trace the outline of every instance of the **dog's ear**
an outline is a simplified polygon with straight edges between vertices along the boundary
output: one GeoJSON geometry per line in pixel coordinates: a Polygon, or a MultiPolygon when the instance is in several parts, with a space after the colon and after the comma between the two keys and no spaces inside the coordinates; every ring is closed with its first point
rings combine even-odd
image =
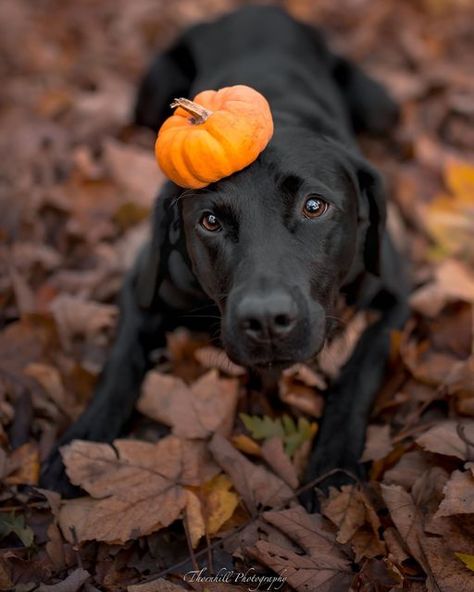
{"type": "Polygon", "coordinates": [[[359,223],[362,228],[365,228],[365,236],[363,248],[363,256],[366,270],[376,275],[380,275],[380,261],[382,248],[383,236],[385,231],[386,213],[386,199],[384,183],[379,173],[368,164],[364,162],[359,162],[357,170],[357,178],[359,190],[359,223]]]}
{"type": "Polygon", "coordinates": [[[172,248],[171,243],[179,233],[179,222],[177,212],[176,199],[180,191],[172,182],[165,184],[156,200],[152,218],[152,226],[151,237],[140,253],[136,264],[134,288],[137,302],[142,309],[151,309],[156,302],[161,284],[164,276],[163,271],[172,248]]]}
{"type": "Polygon", "coordinates": [[[166,51],[155,58],[140,84],[134,110],[134,120],[137,125],[145,126],[157,131],[165,119],[171,114],[170,103],[177,97],[188,97],[193,79],[194,80],[196,67],[186,40],[186,35],[183,35],[166,51]]]}

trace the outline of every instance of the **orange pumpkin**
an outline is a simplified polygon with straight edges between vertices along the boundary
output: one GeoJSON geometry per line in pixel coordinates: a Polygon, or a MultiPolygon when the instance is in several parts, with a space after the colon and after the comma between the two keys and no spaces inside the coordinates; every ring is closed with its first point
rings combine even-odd
{"type": "Polygon", "coordinates": [[[191,101],[187,99],[176,99],[170,106],[178,108],[163,124],[159,131],[155,146],[155,154],[160,167],[166,176],[180,186],[187,188],[202,188],[244,168],[254,161],[267,145],[273,134],[273,121],[268,101],[257,91],[249,86],[239,85],[216,90],[207,90],[200,93],[191,101]]]}

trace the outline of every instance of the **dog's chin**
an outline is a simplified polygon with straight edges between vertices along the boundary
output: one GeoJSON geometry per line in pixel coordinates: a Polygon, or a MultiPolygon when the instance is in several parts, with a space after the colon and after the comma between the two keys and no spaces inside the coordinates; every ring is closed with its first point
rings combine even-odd
{"type": "Polygon", "coordinates": [[[298,363],[304,363],[316,357],[323,346],[324,341],[316,346],[303,348],[295,352],[272,352],[256,351],[248,352],[243,349],[224,344],[228,356],[234,363],[238,365],[259,373],[273,372],[280,372],[298,363]]]}

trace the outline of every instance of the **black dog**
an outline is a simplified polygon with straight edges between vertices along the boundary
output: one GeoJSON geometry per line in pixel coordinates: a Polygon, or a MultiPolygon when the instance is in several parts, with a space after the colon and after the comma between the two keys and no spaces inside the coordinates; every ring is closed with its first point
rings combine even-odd
{"type": "MultiPolygon", "coordinates": [[[[149,366],[149,351],[163,345],[166,332],[181,324],[200,331],[214,314],[221,318],[221,340],[232,361],[262,373],[269,367],[280,368],[315,357],[334,331],[334,306],[342,293],[352,305],[377,308],[381,313],[378,321],[367,329],[336,383],[331,387],[315,451],[309,464],[308,479],[341,468],[361,474],[359,462],[371,403],[383,377],[391,329],[402,326],[407,314],[405,284],[400,263],[385,231],[385,198],[379,176],[360,154],[353,139],[354,128],[383,134],[397,119],[397,109],[380,85],[365,76],[356,66],[330,52],[319,34],[274,7],[247,7],[216,22],[197,26],[185,33],[176,45],[154,62],[141,87],[136,108],[136,123],[157,129],[170,113],[169,103],[177,96],[193,97],[198,91],[245,83],[261,92],[269,100],[275,124],[274,137],[256,162],[240,172],[198,191],[184,191],[170,182],[163,188],[156,202],[153,234],[125,282],[118,335],[90,407],[61,439],[60,446],[76,438],[109,442],[119,436],[134,408],[141,382],[149,366]],[[191,311],[208,306],[207,318],[196,318],[191,311]]],[[[64,490],[65,480],[57,448],[43,470],[43,485],[64,490]]],[[[340,482],[334,474],[331,483],[340,482]]]]}

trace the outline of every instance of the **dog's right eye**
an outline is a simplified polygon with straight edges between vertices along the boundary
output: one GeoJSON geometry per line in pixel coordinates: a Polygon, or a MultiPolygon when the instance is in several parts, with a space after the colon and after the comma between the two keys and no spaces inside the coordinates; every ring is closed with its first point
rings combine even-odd
{"type": "Polygon", "coordinates": [[[221,231],[222,227],[216,216],[211,212],[207,212],[202,215],[200,220],[200,224],[202,228],[209,232],[216,232],[221,231]]]}

